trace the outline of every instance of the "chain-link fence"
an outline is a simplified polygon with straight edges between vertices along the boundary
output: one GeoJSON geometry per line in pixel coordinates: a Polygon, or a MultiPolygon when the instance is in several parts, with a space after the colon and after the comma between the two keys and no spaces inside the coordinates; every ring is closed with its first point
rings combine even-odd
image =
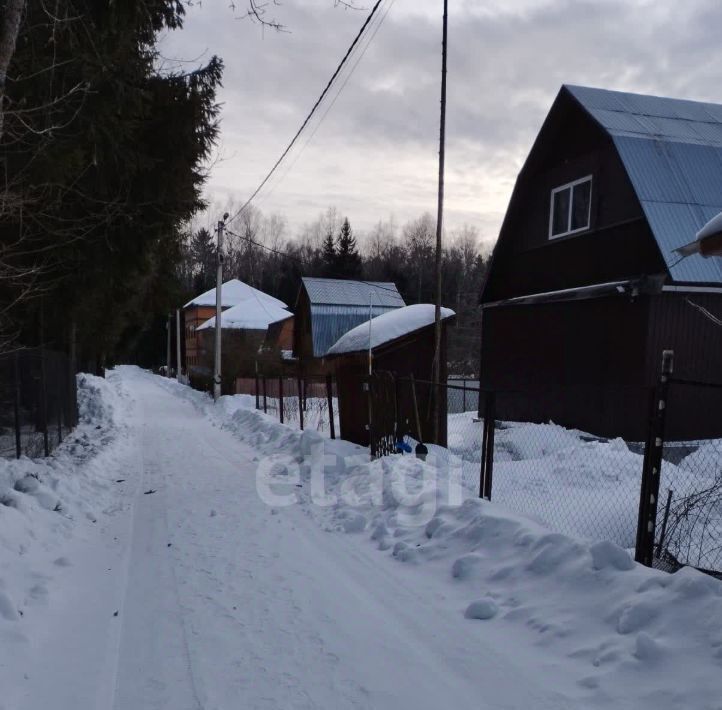
{"type": "MultiPolygon", "coordinates": [[[[686,565],[722,575],[722,439],[685,442],[664,442],[657,519],[656,550],[655,565],[674,569],[686,565]]],[[[722,397],[722,385],[697,383],[691,384],[672,381],[670,382],[669,407],[674,408],[676,394],[684,390],[688,393],[700,390],[722,397]]]]}
{"type": "Polygon", "coordinates": [[[258,409],[275,416],[283,423],[305,430],[315,430],[331,438],[336,438],[339,428],[336,380],[331,377],[273,377],[260,375],[255,381],[255,396],[258,409]]]}
{"type": "Polygon", "coordinates": [[[52,451],[67,435],[77,423],[77,405],[75,373],[67,356],[63,353],[39,349],[22,349],[11,353],[0,355],[0,457],[19,457],[23,455],[30,457],[48,456],[52,451]]]}
{"type": "Polygon", "coordinates": [[[495,423],[491,441],[491,463],[493,475],[486,492],[494,501],[537,520],[554,531],[593,540],[610,540],[627,549],[635,548],[639,509],[640,484],[644,462],[644,446],[637,442],[626,442],[621,438],[598,437],[591,433],[568,429],[541,418],[536,421],[517,421],[514,413],[528,410],[524,399],[534,397],[533,393],[513,393],[497,392],[488,394],[490,401],[483,403],[482,409],[493,406],[487,417],[495,423]]]}

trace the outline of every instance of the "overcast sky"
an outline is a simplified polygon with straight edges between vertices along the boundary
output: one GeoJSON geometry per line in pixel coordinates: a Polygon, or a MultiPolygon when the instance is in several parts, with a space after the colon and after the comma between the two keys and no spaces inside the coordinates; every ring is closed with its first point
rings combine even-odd
{"type": "MultiPolygon", "coordinates": [[[[713,0],[450,0],[446,226],[450,230],[467,223],[476,226],[485,242],[494,242],[518,171],[561,84],[571,83],[722,102],[722,45],[718,40],[722,21],[722,3],[713,0]]],[[[275,181],[259,195],[256,205],[264,211],[284,213],[293,232],[332,205],[360,232],[393,215],[398,223],[436,209],[442,0],[384,0],[378,15],[384,19],[371,44],[322,123],[313,122],[314,137],[303,150],[295,150],[275,181]]],[[[216,53],[225,61],[220,159],[213,167],[206,191],[212,200],[244,202],[273,164],[307,114],[368,14],[334,7],[334,0],[284,0],[277,8],[269,1],[268,15],[282,22],[290,32],[276,33],[239,18],[247,0],[237,0],[235,13],[227,0],[198,1],[188,12],[185,29],[162,38],[161,51],[166,58],[201,61],[216,53]]],[[[372,0],[357,2],[369,10],[372,0]]]]}

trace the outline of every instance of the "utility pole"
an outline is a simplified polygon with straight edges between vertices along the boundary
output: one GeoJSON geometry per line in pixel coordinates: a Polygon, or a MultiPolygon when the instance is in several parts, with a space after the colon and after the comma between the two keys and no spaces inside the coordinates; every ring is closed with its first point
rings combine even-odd
{"type": "Polygon", "coordinates": [[[180,309],[176,309],[176,365],[177,367],[176,378],[179,383],[182,379],[181,368],[181,338],[180,315],[180,309]]]}
{"type": "Polygon", "coordinates": [[[213,397],[216,402],[221,396],[221,343],[222,329],[221,325],[222,303],[223,261],[223,241],[225,221],[228,217],[228,213],[224,213],[223,220],[219,221],[217,225],[217,275],[216,298],[215,342],[214,363],[213,397]]]}
{"type": "Polygon", "coordinates": [[[439,441],[441,386],[440,380],[441,372],[441,344],[442,338],[441,305],[442,277],[441,273],[442,257],[442,242],[444,191],[445,156],[446,112],[447,77],[448,12],[448,0],[444,0],[442,56],[441,106],[438,193],[435,266],[436,284],[435,319],[435,350],[433,366],[433,419],[435,443],[439,441]]]}
{"type": "Polygon", "coordinates": [[[167,368],[166,377],[171,378],[171,369],[172,365],[171,358],[171,314],[169,313],[167,317],[166,329],[167,333],[167,368]]]}

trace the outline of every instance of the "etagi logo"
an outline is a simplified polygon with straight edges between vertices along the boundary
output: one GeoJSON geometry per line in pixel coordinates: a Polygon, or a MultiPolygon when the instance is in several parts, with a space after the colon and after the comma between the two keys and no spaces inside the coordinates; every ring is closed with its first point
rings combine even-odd
{"type": "Polygon", "coordinates": [[[259,498],[271,508],[284,508],[298,504],[310,505],[322,508],[348,508],[369,512],[394,509],[398,525],[406,527],[426,525],[441,506],[460,506],[464,500],[463,477],[463,461],[458,457],[429,455],[425,463],[412,456],[392,456],[370,462],[367,453],[344,456],[328,451],[324,440],[311,442],[307,455],[295,457],[286,455],[270,456],[261,460],[256,470],[256,488],[259,498]]]}

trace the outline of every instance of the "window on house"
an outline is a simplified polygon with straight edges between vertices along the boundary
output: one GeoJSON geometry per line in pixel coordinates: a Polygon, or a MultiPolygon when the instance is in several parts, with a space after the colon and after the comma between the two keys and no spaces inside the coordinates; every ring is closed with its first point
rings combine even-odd
{"type": "Polygon", "coordinates": [[[589,176],[556,188],[551,192],[551,205],[549,231],[549,238],[555,238],[589,229],[590,225],[592,177],[589,176]]]}

